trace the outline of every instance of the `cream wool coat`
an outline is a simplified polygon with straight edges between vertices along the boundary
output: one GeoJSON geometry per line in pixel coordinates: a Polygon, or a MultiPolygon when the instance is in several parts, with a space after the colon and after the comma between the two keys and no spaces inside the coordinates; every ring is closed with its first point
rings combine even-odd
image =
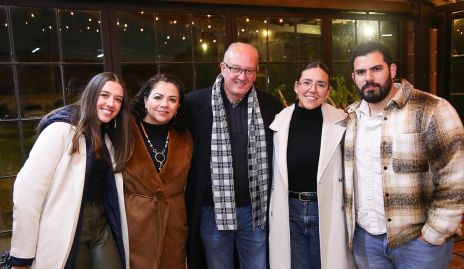
{"type": "MultiPolygon", "coordinates": [[[[353,256],[347,245],[347,235],[343,205],[343,185],[341,141],[345,131],[344,120],[347,116],[344,112],[327,104],[322,104],[323,121],[320,153],[317,176],[317,188],[319,211],[320,248],[321,252],[321,269],[334,269],[355,268],[353,256]]],[[[290,121],[296,105],[291,105],[278,114],[270,127],[274,132],[273,183],[270,202],[269,228],[270,268],[279,269],[291,268],[290,237],[288,197],[287,146],[290,121]]]]}
{"type": "MultiPolygon", "coordinates": [[[[18,175],[14,185],[13,200],[14,204],[13,225],[13,233],[11,243],[11,255],[18,258],[35,258],[31,267],[40,269],[51,268],[55,269],[64,268],[71,249],[79,217],[84,186],[86,165],[86,145],[84,135],[79,140],[79,153],[69,155],[72,144],[72,139],[75,129],[71,124],[56,121],[43,130],[31,151],[29,157],[18,175]]],[[[128,243],[127,226],[124,201],[122,175],[118,173],[115,177],[120,207],[122,233],[125,251],[126,268],[129,268],[128,243]]],[[[109,151],[112,152],[112,144],[107,136],[106,143],[109,151]]]]}

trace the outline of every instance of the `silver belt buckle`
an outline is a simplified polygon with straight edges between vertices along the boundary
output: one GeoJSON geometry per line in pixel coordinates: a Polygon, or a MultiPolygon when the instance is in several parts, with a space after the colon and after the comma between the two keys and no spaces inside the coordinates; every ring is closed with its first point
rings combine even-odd
{"type": "Polygon", "coordinates": [[[305,201],[304,202],[310,201],[310,193],[304,192],[300,192],[298,195],[298,199],[301,201],[305,201]],[[302,197],[303,195],[307,195],[308,199],[303,199],[302,197]]]}

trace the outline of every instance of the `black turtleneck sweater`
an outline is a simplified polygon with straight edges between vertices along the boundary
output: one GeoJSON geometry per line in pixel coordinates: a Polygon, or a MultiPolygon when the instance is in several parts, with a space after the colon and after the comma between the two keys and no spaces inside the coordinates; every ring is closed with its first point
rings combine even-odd
{"type": "Polygon", "coordinates": [[[321,106],[317,108],[310,110],[301,107],[296,104],[290,123],[287,150],[287,161],[289,190],[297,192],[317,192],[317,174],[320,150],[322,127],[323,120],[321,106]]]}
{"type": "MultiPolygon", "coordinates": [[[[141,121],[149,139],[157,152],[162,152],[165,147],[167,137],[169,128],[167,124],[161,125],[151,124],[146,122],[142,120],[141,121]]],[[[139,122],[138,126],[143,138],[145,145],[158,172],[159,172],[159,163],[155,159],[155,154],[149,144],[141,127],[139,122]]],[[[164,154],[165,158],[163,165],[165,164],[167,158],[168,150],[168,146],[167,146],[164,154]]],[[[157,157],[160,159],[160,156],[157,157]]]]}

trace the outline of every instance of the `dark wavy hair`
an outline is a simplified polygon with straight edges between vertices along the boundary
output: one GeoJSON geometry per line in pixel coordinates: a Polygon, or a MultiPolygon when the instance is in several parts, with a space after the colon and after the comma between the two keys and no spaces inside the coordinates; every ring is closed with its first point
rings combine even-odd
{"type": "Polygon", "coordinates": [[[172,129],[180,132],[184,132],[186,130],[184,102],[185,94],[185,89],[183,84],[178,78],[173,75],[165,73],[158,73],[153,76],[146,81],[139,91],[134,97],[130,105],[130,111],[137,121],[141,120],[146,116],[147,112],[145,108],[145,99],[149,96],[151,92],[156,86],[160,82],[172,83],[177,89],[179,94],[179,103],[180,105],[174,118],[172,118],[168,124],[169,129],[172,129]]]}
{"type": "Polygon", "coordinates": [[[114,73],[104,72],[93,76],[86,86],[79,101],[75,105],[75,111],[72,117],[72,124],[76,126],[76,131],[72,139],[72,147],[71,154],[75,153],[79,151],[79,137],[84,134],[89,138],[92,144],[92,148],[97,158],[102,156],[102,145],[103,143],[101,135],[100,124],[106,123],[100,123],[97,112],[97,103],[101,90],[108,81],[112,81],[121,85],[124,90],[123,100],[120,111],[110,122],[106,124],[106,130],[112,142],[114,149],[115,172],[121,172],[132,155],[134,148],[133,136],[129,129],[128,97],[123,80],[114,73]]]}
{"type": "Polygon", "coordinates": [[[356,58],[360,56],[364,56],[372,52],[376,52],[376,51],[380,52],[383,56],[384,60],[387,64],[389,68],[393,62],[393,59],[391,51],[389,47],[383,43],[370,41],[372,42],[368,42],[360,44],[354,48],[350,61],[352,69],[354,70],[354,62],[356,58]]]}

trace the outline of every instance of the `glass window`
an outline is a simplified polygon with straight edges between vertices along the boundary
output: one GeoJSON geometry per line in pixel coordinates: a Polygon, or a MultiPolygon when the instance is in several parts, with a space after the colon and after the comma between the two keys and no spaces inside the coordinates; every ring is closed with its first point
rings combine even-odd
{"type": "Polygon", "coordinates": [[[280,91],[284,97],[288,105],[291,105],[295,100],[294,83],[298,77],[298,73],[301,69],[300,65],[290,64],[269,64],[269,92],[273,93],[278,96],[281,95],[276,91],[280,91]]]}
{"type": "Polygon", "coordinates": [[[0,61],[11,61],[10,50],[8,28],[9,26],[7,20],[5,8],[4,8],[0,6],[0,61]]]}
{"type": "Polygon", "coordinates": [[[38,136],[37,132],[37,128],[39,123],[39,120],[28,120],[26,121],[22,121],[22,122],[24,141],[23,140],[25,151],[25,156],[24,161],[29,155],[29,153],[33,146],[38,136]]]}
{"type": "Polygon", "coordinates": [[[455,19],[453,22],[452,38],[451,53],[451,70],[452,74],[451,85],[451,93],[460,93],[464,94],[464,76],[461,75],[464,73],[464,19],[455,19]]]}
{"type": "Polygon", "coordinates": [[[297,29],[297,61],[305,61],[309,62],[321,59],[321,19],[302,19],[298,21],[296,31],[297,29]]]}
{"type": "Polygon", "coordinates": [[[185,14],[157,14],[155,19],[156,23],[156,31],[158,50],[158,59],[161,61],[177,62],[182,61],[192,61],[192,50],[191,23],[190,16],[185,14]]]}
{"type": "Polygon", "coordinates": [[[16,61],[37,62],[43,62],[58,61],[59,59],[57,34],[55,13],[53,9],[13,7],[15,8],[11,8],[12,24],[15,48],[16,61]]]}
{"type": "Polygon", "coordinates": [[[332,22],[332,48],[333,60],[336,61],[345,60],[349,60],[351,56],[351,52],[354,47],[355,43],[355,20],[349,20],[334,19],[332,22]]]}
{"type": "Polygon", "coordinates": [[[12,226],[12,213],[13,209],[12,198],[14,179],[12,178],[2,178],[0,181],[0,230],[10,230],[12,226]]]}
{"type": "Polygon", "coordinates": [[[0,176],[6,176],[15,174],[19,171],[22,159],[21,157],[20,144],[20,137],[17,122],[6,122],[0,121],[0,144],[3,146],[0,146],[0,176]]]}
{"type": "MultiPolygon", "coordinates": [[[[334,77],[343,77],[344,79],[345,85],[348,87],[354,86],[354,83],[352,79],[352,73],[353,71],[351,66],[350,63],[334,63],[331,72],[332,76],[332,80],[337,79],[334,77]]],[[[332,87],[335,87],[334,83],[333,85],[332,83],[332,87]]]]}
{"type": "Polygon", "coordinates": [[[61,87],[61,79],[59,66],[51,65],[49,66],[18,66],[18,81],[20,94],[21,112],[22,117],[28,118],[41,117],[50,111],[63,105],[63,93],[61,87]]]}
{"type": "Polygon", "coordinates": [[[238,41],[251,44],[258,50],[259,61],[267,61],[267,47],[266,45],[269,33],[267,26],[267,19],[263,18],[239,17],[238,16],[237,21],[238,41]]]}
{"type": "Polygon", "coordinates": [[[156,60],[155,41],[155,34],[153,12],[136,11],[128,12],[130,11],[116,12],[117,21],[116,25],[119,36],[120,45],[119,49],[120,53],[121,61],[126,62],[135,61],[148,62],[156,60]]]}
{"type": "Polygon", "coordinates": [[[269,55],[270,61],[284,61],[294,61],[296,58],[296,43],[295,24],[292,19],[285,18],[270,18],[268,26],[268,36],[269,55]]]}
{"type": "Polygon", "coordinates": [[[99,12],[83,11],[60,10],[59,14],[60,18],[60,22],[63,54],[64,61],[83,62],[103,62],[103,52],[101,36],[101,21],[99,12]]]}
{"type": "Polygon", "coordinates": [[[256,78],[254,85],[257,89],[264,91],[267,91],[268,89],[269,78],[268,71],[269,71],[267,65],[265,64],[259,64],[259,69],[257,73],[256,78]]]}
{"type": "MultiPolygon", "coordinates": [[[[195,85],[196,89],[200,89],[208,87],[212,85],[220,72],[220,69],[218,64],[195,64],[195,71],[196,83],[195,85]]],[[[187,92],[191,90],[193,90],[189,88],[185,88],[187,92]]]]}
{"type": "Polygon", "coordinates": [[[129,97],[132,98],[140,89],[148,79],[156,73],[156,66],[153,64],[123,64],[121,67],[122,71],[122,75],[127,89],[129,97]]]}
{"type": "Polygon", "coordinates": [[[64,68],[65,94],[65,98],[66,104],[70,104],[76,102],[79,98],[85,87],[91,78],[95,75],[99,73],[103,72],[103,65],[66,65],[64,68]]]}
{"type": "Polygon", "coordinates": [[[16,100],[15,96],[13,79],[12,70],[11,66],[0,66],[0,119],[10,119],[17,118],[17,113],[16,100]]]}
{"type": "MultiPolygon", "coordinates": [[[[161,64],[159,68],[161,73],[162,72],[172,74],[182,81],[186,90],[194,89],[195,88],[193,84],[193,65],[191,64],[187,64],[183,63],[185,64],[161,64]]],[[[210,82],[213,83],[214,81],[210,82]]]]}
{"type": "Polygon", "coordinates": [[[194,16],[192,20],[193,33],[194,59],[196,61],[209,61],[218,62],[222,61],[222,58],[225,51],[225,20],[224,16],[217,16],[208,15],[204,16],[194,16]]]}
{"type": "Polygon", "coordinates": [[[384,43],[390,47],[392,54],[394,59],[397,60],[399,59],[398,47],[400,30],[399,29],[400,25],[398,22],[392,21],[380,21],[380,42],[384,43]]]}
{"type": "Polygon", "coordinates": [[[379,41],[379,25],[378,21],[358,20],[357,23],[357,28],[356,32],[357,36],[357,44],[366,43],[364,42],[373,41],[379,41]]]}
{"type": "Polygon", "coordinates": [[[453,19],[452,35],[451,54],[451,102],[457,110],[460,115],[462,120],[464,120],[464,76],[461,75],[464,73],[464,18],[453,19]]]}

